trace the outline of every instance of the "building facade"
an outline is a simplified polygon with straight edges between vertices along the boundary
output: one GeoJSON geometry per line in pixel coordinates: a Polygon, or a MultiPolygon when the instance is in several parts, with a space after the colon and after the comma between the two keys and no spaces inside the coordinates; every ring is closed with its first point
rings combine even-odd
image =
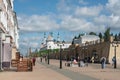
{"type": "Polygon", "coordinates": [[[50,35],[46,38],[45,36],[44,38],[43,42],[44,41],[41,45],[40,50],[43,51],[41,50],[54,49],[58,49],[62,48],[63,49],[68,48],[71,44],[71,42],[60,41],[59,34],[56,41],[55,39],[54,39],[52,35],[50,35]]]}
{"type": "Polygon", "coordinates": [[[80,38],[74,39],[74,44],[76,44],[81,45],[86,43],[89,42],[98,41],[96,40],[100,41],[100,38],[98,36],[94,35],[82,35],[84,36],[80,36],[80,38]]]}
{"type": "Polygon", "coordinates": [[[10,68],[11,64],[11,62],[13,51],[12,51],[15,47],[15,51],[14,54],[18,49],[18,45],[19,47],[18,42],[19,37],[18,32],[18,27],[16,13],[15,14],[14,10],[13,1],[15,0],[0,0],[0,67],[1,71],[3,69],[10,68]]]}

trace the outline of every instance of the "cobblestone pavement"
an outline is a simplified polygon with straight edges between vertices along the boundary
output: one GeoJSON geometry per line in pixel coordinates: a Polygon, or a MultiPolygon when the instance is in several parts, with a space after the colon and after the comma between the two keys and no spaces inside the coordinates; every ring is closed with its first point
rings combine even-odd
{"type": "Polygon", "coordinates": [[[46,67],[46,66],[40,64],[36,64],[36,66],[34,66],[34,70],[31,72],[0,72],[0,80],[71,80],[71,79],[55,71],[51,69],[46,67]]]}
{"type": "MultiPolygon", "coordinates": [[[[117,69],[114,69],[112,65],[111,64],[107,64],[105,69],[101,69],[101,65],[99,64],[88,64],[88,67],[67,67],[63,64],[65,64],[65,61],[61,61],[64,63],[62,63],[63,65],[63,69],[69,70],[77,73],[78,74],[86,75],[97,79],[100,80],[120,80],[119,76],[120,74],[120,65],[117,65],[117,69]]],[[[50,65],[53,65],[59,68],[59,60],[50,60],[50,65]]]]}

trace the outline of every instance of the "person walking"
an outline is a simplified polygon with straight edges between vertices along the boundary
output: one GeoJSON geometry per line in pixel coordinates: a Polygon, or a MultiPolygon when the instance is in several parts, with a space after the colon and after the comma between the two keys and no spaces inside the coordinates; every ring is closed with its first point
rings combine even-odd
{"type": "Polygon", "coordinates": [[[112,67],[115,63],[115,55],[112,59],[112,67]]]}
{"type": "Polygon", "coordinates": [[[33,64],[34,67],[35,65],[36,60],[35,56],[32,60],[33,64]]]}
{"type": "Polygon", "coordinates": [[[105,68],[106,58],[104,57],[102,57],[100,61],[101,63],[101,68],[104,69],[105,68]]]}
{"type": "Polygon", "coordinates": [[[92,56],[91,61],[93,64],[94,62],[94,56],[92,56]]]}
{"type": "Polygon", "coordinates": [[[42,62],[42,57],[40,57],[40,62],[42,62]]]}

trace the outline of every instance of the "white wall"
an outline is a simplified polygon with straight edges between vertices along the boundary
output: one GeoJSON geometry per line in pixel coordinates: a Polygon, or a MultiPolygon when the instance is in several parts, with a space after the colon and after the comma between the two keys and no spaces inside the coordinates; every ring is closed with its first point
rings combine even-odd
{"type": "Polygon", "coordinates": [[[3,25],[3,26],[7,31],[7,14],[3,11],[1,11],[0,14],[0,20],[3,25]]]}

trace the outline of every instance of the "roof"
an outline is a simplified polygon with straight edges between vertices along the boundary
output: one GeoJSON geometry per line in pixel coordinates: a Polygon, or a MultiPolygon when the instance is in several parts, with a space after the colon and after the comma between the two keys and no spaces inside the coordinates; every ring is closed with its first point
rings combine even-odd
{"type": "Polygon", "coordinates": [[[83,39],[99,39],[99,37],[95,35],[85,35],[80,37],[83,39]]]}

